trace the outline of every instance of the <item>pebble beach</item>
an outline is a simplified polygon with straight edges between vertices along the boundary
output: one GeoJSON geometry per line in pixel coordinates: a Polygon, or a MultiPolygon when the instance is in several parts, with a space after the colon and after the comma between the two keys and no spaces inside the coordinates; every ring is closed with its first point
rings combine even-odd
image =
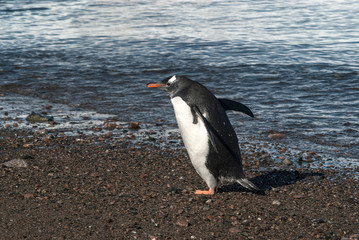
{"type": "Polygon", "coordinates": [[[242,153],[245,171],[250,180],[266,192],[263,196],[249,192],[235,184],[222,184],[217,194],[210,196],[202,196],[193,194],[196,189],[206,188],[204,183],[194,170],[183,147],[159,147],[160,139],[153,139],[149,141],[151,129],[140,128],[140,124],[133,128],[127,127],[127,135],[117,138],[110,134],[91,136],[84,135],[66,136],[58,130],[30,131],[9,127],[0,129],[0,183],[1,187],[0,196],[1,202],[0,221],[1,239],[289,239],[359,239],[359,182],[355,177],[357,172],[345,173],[330,169],[316,169],[301,167],[283,162],[279,164],[272,163],[274,168],[262,168],[271,164],[269,156],[267,162],[253,152],[242,153]],[[145,132],[142,137],[136,137],[136,132],[145,132]]]}

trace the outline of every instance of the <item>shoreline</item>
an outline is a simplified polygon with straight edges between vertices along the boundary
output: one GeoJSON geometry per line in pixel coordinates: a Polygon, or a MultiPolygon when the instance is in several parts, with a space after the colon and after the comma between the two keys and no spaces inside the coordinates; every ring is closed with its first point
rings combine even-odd
{"type": "Polygon", "coordinates": [[[246,174],[254,183],[265,191],[266,195],[262,196],[247,192],[236,184],[222,184],[217,194],[210,196],[199,196],[194,194],[194,190],[206,187],[191,165],[184,148],[161,148],[149,142],[139,142],[135,148],[131,143],[132,139],[115,139],[110,136],[63,136],[51,137],[30,135],[30,132],[11,129],[0,129],[1,166],[0,171],[1,198],[0,226],[3,237],[9,239],[29,238],[83,239],[93,238],[142,239],[286,239],[291,235],[291,239],[359,239],[359,180],[347,176],[343,177],[335,170],[300,168],[281,164],[277,170],[263,169],[266,163],[254,153],[242,152],[246,174]],[[27,167],[5,167],[2,163],[18,158],[28,163],[27,167]]]}
{"type": "MultiPolygon", "coordinates": [[[[140,143],[153,143],[165,148],[170,147],[175,149],[183,147],[182,141],[177,126],[169,122],[165,119],[153,119],[149,122],[142,122],[138,123],[136,118],[133,122],[129,121],[124,121],[118,116],[108,113],[99,113],[93,110],[84,109],[79,105],[68,105],[61,103],[55,103],[48,100],[15,94],[11,94],[7,93],[3,94],[0,91],[0,100],[4,101],[4,105],[0,107],[1,114],[0,119],[0,128],[12,129],[15,131],[30,131],[34,134],[43,138],[63,136],[101,136],[107,139],[115,138],[117,140],[133,140],[128,142],[134,146],[140,143]],[[43,114],[49,117],[53,117],[55,121],[49,122],[29,123],[26,119],[32,112],[43,114]],[[25,101],[32,104],[24,104],[25,101]]],[[[339,172],[344,175],[348,174],[359,179],[359,161],[347,152],[330,147],[326,152],[320,145],[295,147],[291,142],[291,136],[287,136],[287,133],[269,129],[264,129],[255,134],[246,133],[245,137],[241,136],[241,129],[236,129],[239,140],[241,151],[251,157],[262,160],[258,167],[281,169],[283,165],[287,168],[294,168],[331,169],[339,172]],[[339,154],[333,155],[336,151],[339,154]]]]}

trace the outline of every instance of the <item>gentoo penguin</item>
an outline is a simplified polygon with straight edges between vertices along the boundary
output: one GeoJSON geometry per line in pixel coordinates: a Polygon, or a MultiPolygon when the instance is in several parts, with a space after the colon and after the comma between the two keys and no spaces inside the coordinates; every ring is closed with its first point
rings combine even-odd
{"type": "Polygon", "coordinates": [[[242,166],[242,161],[237,136],[231,124],[225,111],[230,110],[240,111],[252,117],[254,117],[250,109],[243,104],[230,100],[217,98],[204,86],[183,76],[171,76],[158,83],[151,83],[146,86],[150,88],[158,88],[164,90],[169,94],[184,144],[188,152],[191,161],[196,171],[208,185],[209,189],[205,191],[197,190],[195,194],[214,194],[219,182],[224,181],[236,182],[248,189],[256,192],[261,191],[256,186],[245,177],[242,166]]]}

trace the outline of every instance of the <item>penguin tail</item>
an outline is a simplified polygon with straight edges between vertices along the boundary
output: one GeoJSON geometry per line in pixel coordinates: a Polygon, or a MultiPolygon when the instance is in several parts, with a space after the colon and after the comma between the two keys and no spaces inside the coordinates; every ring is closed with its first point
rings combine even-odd
{"type": "Polygon", "coordinates": [[[264,191],[259,188],[246,178],[242,178],[235,181],[240,184],[240,185],[253,192],[263,195],[265,194],[264,191]]]}

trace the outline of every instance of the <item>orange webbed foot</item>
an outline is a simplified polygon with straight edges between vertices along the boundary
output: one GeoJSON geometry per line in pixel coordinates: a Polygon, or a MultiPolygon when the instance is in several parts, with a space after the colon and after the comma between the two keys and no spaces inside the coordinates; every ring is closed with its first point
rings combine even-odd
{"type": "Polygon", "coordinates": [[[209,188],[209,190],[197,190],[196,189],[195,194],[210,195],[212,195],[216,192],[215,191],[213,188],[209,188]]]}

